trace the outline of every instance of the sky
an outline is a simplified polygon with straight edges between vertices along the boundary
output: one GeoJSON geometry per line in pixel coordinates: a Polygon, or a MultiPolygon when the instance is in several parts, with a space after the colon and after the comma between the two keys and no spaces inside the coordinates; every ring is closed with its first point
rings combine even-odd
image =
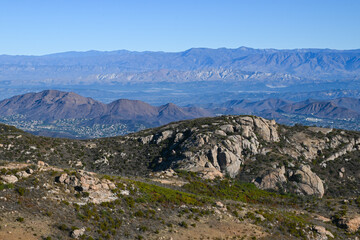
{"type": "Polygon", "coordinates": [[[157,51],[176,52],[195,47],[222,48],[237,48],[241,46],[256,48],[273,48],[282,49],[307,48],[360,49],[360,1],[356,0],[181,0],[57,0],[0,0],[0,54],[21,55],[41,55],[58,52],[95,50],[106,51],[125,49],[135,51],[157,51]]]}

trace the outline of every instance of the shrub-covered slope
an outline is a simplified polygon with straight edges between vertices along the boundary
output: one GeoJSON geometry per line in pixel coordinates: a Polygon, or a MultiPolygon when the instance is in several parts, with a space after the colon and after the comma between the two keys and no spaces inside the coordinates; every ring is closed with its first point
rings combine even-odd
{"type": "Polygon", "coordinates": [[[0,152],[0,158],[4,160],[13,161],[36,162],[40,160],[53,165],[95,171],[103,173],[133,176],[146,176],[153,171],[162,171],[167,169],[191,171],[199,173],[204,179],[213,179],[217,177],[225,177],[238,178],[247,182],[253,182],[259,187],[265,189],[271,189],[301,194],[323,196],[322,194],[355,196],[359,194],[359,156],[360,133],[341,130],[299,126],[290,127],[279,125],[272,121],[253,116],[223,116],[215,118],[206,118],[172,123],[159,128],[151,129],[122,137],[107,138],[83,141],[40,137],[36,137],[11,127],[1,125],[0,152]]]}

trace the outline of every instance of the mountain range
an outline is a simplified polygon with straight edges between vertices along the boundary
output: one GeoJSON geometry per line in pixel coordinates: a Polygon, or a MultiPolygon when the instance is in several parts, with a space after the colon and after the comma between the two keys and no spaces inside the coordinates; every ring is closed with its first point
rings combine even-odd
{"type": "Polygon", "coordinates": [[[64,81],[71,80],[78,83],[87,84],[96,81],[103,82],[111,82],[181,81],[212,80],[224,79],[229,80],[245,80],[251,78],[278,78],[278,80],[314,79],[335,80],[341,78],[358,78],[360,71],[360,50],[303,49],[286,50],[266,49],[256,49],[241,47],[236,49],[218,48],[220,49],[194,48],[181,52],[170,53],[164,52],[133,52],[124,50],[107,52],[94,51],[84,52],[70,52],[53,54],[41,56],[12,56],[4,55],[0,56],[0,63],[1,81],[30,80],[34,82],[50,83],[54,80],[58,84],[64,81]]]}
{"type": "Polygon", "coordinates": [[[208,111],[195,107],[179,107],[171,103],[160,106],[153,106],[141,101],[136,100],[120,99],[108,104],[103,103],[87,97],[84,97],[72,92],[65,92],[54,90],[47,90],[37,93],[30,93],[13,97],[0,102],[0,116],[23,115],[29,120],[40,120],[48,122],[63,119],[91,119],[92,123],[111,124],[115,123],[121,120],[126,120],[144,122],[149,126],[153,125],[157,126],[168,123],[172,121],[188,119],[212,115],[208,111]]]}
{"type": "Polygon", "coordinates": [[[49,89],[55,89],[79,93],[109,103],[119,99],[137,99],[155,105],[163,105],[169,102],[179,105],[184,105],[196,103],[221,103],[229,100],[245,98],[255,100],[270,98],[279,98],[298,101],[313,98],[359,97],[360,83],[360,50],[304,49],[283,50],[271,49],[255,49],[244,47],[234,49],[220,48],[219,49],[195,48],[180,52],[134,52],[125,50],[105,52],[98,51],[80,52],[69,52],[38,56],[18,56],[0,55],[0,100],[16,95],[49,89]]]}
{"type": "Polygon", "coordinates": [[[336,98],[338,99],[326,100],[320,100],[310,99],[298,102],[293,102],[280,99],[268,99],[256,101],[238,100],[229,101],[219,105],[219,107],[214,110],[228,114],[272,114],[276,117],[276,114],[295,114],[311,116],[320,118],[339,119],[358,118],[360,115],[360,100],[355,98],[336,98]]]}

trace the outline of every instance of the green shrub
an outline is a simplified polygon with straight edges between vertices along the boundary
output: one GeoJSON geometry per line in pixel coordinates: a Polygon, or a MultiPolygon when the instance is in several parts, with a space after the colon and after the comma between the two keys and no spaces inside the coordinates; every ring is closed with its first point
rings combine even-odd
{"type": "Polygon", "coordinates": [[[148,227],[146,226],[139,226],[139,230],[143,232],[144,232],[148,231],[148,227]]]}
{"type": "Polygon", "coordinates": [[[66,225],[64,224],[60,224],[62,225],[58,226],[59,229],[63,231],[68,231],[69,229],[70,228],[66,225]]]}
{"type": "Polygon", "coordinates": [[[136,211],[138,212],[135,212],[134,216],[139,217],[144,217],[145,214],[140,210],[136,211]]]}
{"type": "Polygon", "coordinates": [[[194,205],[202,205],[206,202],[208,202],[208,199],[191,194],[158,186],[145,183],[141,182],[136,182],[136,184],[142,194],[143,194],[143,198],[148,202],[155,202],[163,204],[174,204],[181,205],[179,204],[194,205]]]}
{"type": "Polygon", "coordinates": [[[25,192],[26,194],[26,189],[22,187],[18,187],[16,190],[16,191],[20,196],[24,196],[25,192]]]}
{"type": "Polygon", "coordinates": [[[12,184],[6,184],[0,183],[0,191],[4,190],[5,189],[10,189],[14,188],[14,185],[12,184]]]}
{"type": "Polygon", "coordinates": [[[188,224],[184,221],[183,221],[179,223],[179,226],[186,228],[188,228],[188,224]]]}

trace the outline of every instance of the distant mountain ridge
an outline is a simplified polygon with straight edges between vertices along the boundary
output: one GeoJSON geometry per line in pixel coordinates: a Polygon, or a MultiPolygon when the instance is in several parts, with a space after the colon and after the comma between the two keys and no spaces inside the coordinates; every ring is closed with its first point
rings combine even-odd
{"type": "Polygon", "coordinates": [[[283,50],[271,49],[256,49],[241,47],[236,49],[221,48],[217,49],[201,48],[194,48],[181,52],[133,52],[124,50],[107,52],[94,51],[84,52],[70,52],[38,56],[16,56],[0,55],[0,80],[9,84],[25,83],[30,84],[90,84],[95,83],[110,84],[122,82],[157,82],[161,81],[176,82],[224,80],[229,81],[246,81],[250,79],[261,82],[266,80],[276,84],[287,83],[298,83],[300,79],[323,81],[346,79],[352,80],[360,78],[360,50],[304,49],[283,50]]]}
{"type": "MultiPolygon", "coordinates": [[[[215,111],[230,114],[255,114],[265,116],[272,118],[277,118],[278,114],[293,114],[332,119],[355,119],[360,117],[360,99],[352,98],[339,98],[331,100],[319,100],[309,99],[305,101],[295,102],[287,101],[279,99],[268,99],[256,101],[238,100],[229,101],[222,104],[219,104],[215,111]]],[[[214,109],[214,106],[210,107],[214,109]]]]}

